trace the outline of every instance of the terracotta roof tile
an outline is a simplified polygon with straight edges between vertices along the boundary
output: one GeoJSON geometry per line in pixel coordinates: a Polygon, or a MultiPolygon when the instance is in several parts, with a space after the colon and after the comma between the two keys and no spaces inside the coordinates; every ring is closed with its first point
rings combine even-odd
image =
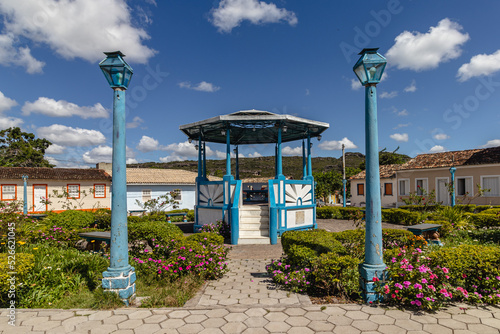
{"type": "MultiPolygon", "coordinates": [[[[382,179],[395,177],[396,173],[396,171],[401,169],[402,165],[400,164],[392,164],[388,165],[383,165],[379,166],[380,174],[380,178],[382,179]]],[[[363,171],[355,175],[350,178],[351,180],[360,179],[365,179],[366,175],[366,171],[363,171]]]]}
{"type": "Polygon", "coordinates": [[[53,168],[31,167],[0,167],[0,179],[21,179],[22,175],[27,175],[29,180],[42,179],[67,180],[102,180],[111,181],[111,176],[101,169],[87,169],[65,168],[53,168]]]}
{"type": "Polygon", "coordinates": [[[485,164],[500,163],[500,146],[496,147],[481,149],[476,149],[427,154],[421,154],[405,163],[401,168],[406,170],[413,169],[431,168],[446,167],[466,165],[474,165],[485,164]]]}
{"type": "MultiPolygon", "coordinates": [[[[195,184],[196,178],[198,174],[194,172],[178,169],[165,169],[143,168],[127,168],[127,184],[195,184]]],[[[217,177],[209,176],[209,180],[214,181],[223,179],[217,177]]],[[[112,174],[112,170],[105,170],[110,174],[112,174]]]]}

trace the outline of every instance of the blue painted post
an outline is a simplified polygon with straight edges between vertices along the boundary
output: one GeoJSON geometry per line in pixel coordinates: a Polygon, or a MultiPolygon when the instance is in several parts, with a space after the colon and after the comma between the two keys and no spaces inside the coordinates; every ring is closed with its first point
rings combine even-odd
{"type": "Polygon", "coordinates": [[[129,265],[128,246],[127,209],[126,174],[126,149],[125,126],[125,88],[115,87],[114,91],[113,114],[113,141],[112,164],[112,179],[113,189],[112,204],[110,254],[110,265],[107,270],[103,273],[102,288],[116,292],[126,305],[135,298],[135,284],[136,276],[134,268],[129,265]]]}
{"type": "Polygon", "coordinates": [[[28,205],[27,200],[27,183],[28,175],[22,175],[22,179],[24,184],[23,201],[23,214],[26,215],[28,210],[27,209],[28,205]]]}
{"type": "Polygon", "coordinates": [[[307,174],[307,170],[306,155],[305,143],[303,139],[302,142],[302,154],[303,162],[302,160],[303,166],[303,175],[302,179],[304,180],[307,174]]]}
{"type": "Polygon", "coordinates": [[[229,126],[228,129],[226,131],[226,175],[230,176],[231,174],[231,165],[230,138],[230,131],[229,126]]]}
{"type": "Polygon", "coordinates": [[[451,167],[449,170],[451,174],[451,206],[454,207],[455,205],[456,200],[455,191],[455,175],[456,169],[455,167],[451,167]]]}
{"type": "Polygon", "coordinates": [[[343,207],[346,207],[346,183],[347,183],[346,179],[343,179],[343,207]]]}
{"type": "Polygon", "coordinates": [[[236,180],[239,180],[239,152],[237,144],[235,148],[235,153],[236,165],[235,172],[236,180]]]}
{"type": "MultiPolygon", "coordinates": [[[[269,224],[270,224],[269,228],[270,238],[270,243],[273,245],[277,244],[278,230],[277,232],[278,221],[277,216],[279,211],[278,211],[276,207],[271,207],[270,210],[269,224]]],[[[272,184],[269,185],[272,186],[272,184]]]]}
{"type": "Polygon", "coordinates": [[[281,147],[282,135],[282,131],[281,127],[279,128],[278,129],[278,141],[276,149],[277,170],[276,173],[278,178],[280,178],[282,175],[283,177],[282,166],[282,152],[281,147]]]}
{"type": "Polygon", "coordinates": [[[373,278],[376,277],[381,280],[384,278],[386,266],[383,261],[381,207],[378,144],[376,84],[367,84],[365,87],[365,134],[366,156],[366,185],[367,190],[366,203],[366,225],[365,248],[365,261],[360,265],[361,287],[363,291],[363,296],[366,302],[372,302],[378,300],[379,296],[375,293],[374,288],[373,278]]]}
{"type": "MultiPolygon", "coordinates": [[[[312,146],[310,134],[308,132],[307,141],[307,174],[306,178],[310,180],[312,180],[312,165],[311,150],[311,146],[312,146]]],[[[313,185],[314,187],[314,184],[313,185]]]]}
{"type": "Polygon", "coordinates": [[[198,178],[200,178],[201,179],[203,171],[202,170],[202,143],[201,136],[200,134],[198,141],[198,178]]]}
{"type": "Polygon", "coordinates": [[[205,179],[207,179],[207,175],[206,160],[206,142],[203,142],[203,154],[202,158],[203,162],[202,171],[202,177],[205,179]]]}

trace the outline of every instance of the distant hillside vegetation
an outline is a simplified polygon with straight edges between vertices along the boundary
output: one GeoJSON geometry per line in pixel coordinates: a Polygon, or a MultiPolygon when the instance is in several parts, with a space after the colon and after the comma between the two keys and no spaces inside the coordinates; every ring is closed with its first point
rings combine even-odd
{"type": "MultiPolygon", "coordinates": [[[[239,158],[239,168],[240,178],[263,177],[267,177],[272,178],[275,174],[275,157],[259,157],[257,158],[239,158]]],[[[126,165],[129,168],[153,168],[182,169],[197,172],[197,161],[175,161],[165,163],[151,162],[126,165]]],[[[329,157],[316,157],[312,159],[312,167],[313,173],[319,172],[338,171],[342,172],[342,157],[337,158],[329,157]]],[[[283,174],[288,177],[293,177],[293,179],[298,179],[302,178],[302,157],[297,157],[283,157],[283,174]]],[[[225,160],[207,160],[207,174],[221,176],[226,172],[225,160]]],[[[358,168],[364,162],[365,158],[363,154],[347,152],[346,155],[346,167],[358,168]]],[[[235,176],[235,159],[231,159],[232,173],[235,176]]]]}

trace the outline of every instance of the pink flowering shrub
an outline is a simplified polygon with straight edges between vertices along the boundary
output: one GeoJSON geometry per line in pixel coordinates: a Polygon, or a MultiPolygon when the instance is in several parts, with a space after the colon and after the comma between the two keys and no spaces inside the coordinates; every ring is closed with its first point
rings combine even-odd
{"type": "Polygon", "coordinates": [[[430,258],[419,248],[414,249],[402,249],[386,262],[389,279],[385,282],[374,279],[377,287],[377,291],[384,297],[384,301],[391,304],[414,306],[430,310],[439,308],[446,302],[451,300],[453,296],[454,290],[449,282],[449,271],[447,267],[433,266],[430,258]]]}
{"type": "Polygon", "coordinates": [[[231,236],[231,232],[229,223],[226,222],[221,220],[219,220],[215,222],[217,223],[206,224],[204,225],[200,228],[200,232],[205,232],[218,234],[225,238],[225,239],[229,239],[231,236]]]}
{"type": "Polygon", "coordinates": [[[311,270],[308,268],[294,269],[289,265],[283,262],[273,260],[271,264],[266,266],[267,271],[270,276],[275,284],[286,290],[298,293],[304,292],[304,293],[308,291],[311,285],[310,278],[311,280],[311,270]]]}
{"type": "Polygon", "coordinates": [[[137,256],[132,259],[135,263],[134,265],[139,271],[154,272],[160,278],[172,281],[187,275],[194,275],[203,279],[213,279],[220,278],[227,270],[227,254],[230,249],[222,244],[211,243],[207,244],[185,238],[180,238],[176,240],[174,238],[168,245],[158,244],[154,245],[152,251],[145,248],[140,256],[137,256]]]}

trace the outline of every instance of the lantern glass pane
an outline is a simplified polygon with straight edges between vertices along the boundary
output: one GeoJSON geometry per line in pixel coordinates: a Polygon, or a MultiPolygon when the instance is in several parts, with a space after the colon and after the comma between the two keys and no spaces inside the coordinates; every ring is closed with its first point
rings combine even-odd
{"type": "Polygon", "coordinates": [[[363,64],[360,64],[354,71],[356,75],[360,81],[362,85],[366,84],[367,80],[367,77],[365,69],[363,64]]]}

